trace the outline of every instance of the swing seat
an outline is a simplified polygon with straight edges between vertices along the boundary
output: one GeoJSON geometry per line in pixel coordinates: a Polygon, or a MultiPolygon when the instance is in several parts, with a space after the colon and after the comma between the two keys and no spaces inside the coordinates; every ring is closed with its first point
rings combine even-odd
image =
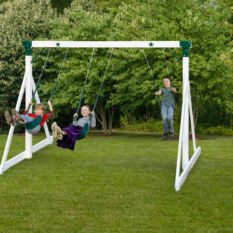
{"type": "Polygon", "coordinates": [[[86,123],[83,128],[80,135],[77,139],[79,140],[83,139],[88,135],[89,131],[89,127],[88,123],[86,123]]]}
{"type": "Polygon", "coordinates": [[[33,121],[26,123],[25,127],[27,131],[28,130],[31,130],[35,128],[40,125],[40,124],[42,120],[42,118],[39,114],[33,121]]]}

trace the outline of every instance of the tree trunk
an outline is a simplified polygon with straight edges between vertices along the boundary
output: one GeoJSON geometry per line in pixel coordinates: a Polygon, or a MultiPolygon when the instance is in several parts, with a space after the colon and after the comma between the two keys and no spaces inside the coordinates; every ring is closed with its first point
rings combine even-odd
{"type": "Polygon", "coordinates": [[[115,109],[112,105],[107,112],[105,108],[102,104],[99,104],[98,110],[98,114],[96,115],[97,121],[101,124],[104,135],[111,135],[112,133],[112,127],[114,114],[116,110],[116,106],[115,109]],[[106,115],[107,113],[107,117],[106,119],[106,115]],[[108,123],[107,121],[108,119],[108,123]]]}
{"type": "Polygon", "coordinates": [[[194,116],[194,125],[196,129],[197,119],[198,121],[198,115],[199,111],[198,110],[198,106],[196,106],[196,108],[194,116]]]}
{"type": "Polygon", "coordinates": [[[108,112],[109,113],[108,116],[108,134],[111,135],[112,135],[112,126],[114,114],[116,110],[116,106],[115,109],[112,105],[108,112]]]}
{"type": "Polygon", "coordinates": [[[106,119],[105,112],[104,108],[102,104],[99,104],[98,110],[99,116],[97,118],[98,122],[101,124],[103,132],[105,133],[103,134],[107,134],[107,123],[106,119]]]}

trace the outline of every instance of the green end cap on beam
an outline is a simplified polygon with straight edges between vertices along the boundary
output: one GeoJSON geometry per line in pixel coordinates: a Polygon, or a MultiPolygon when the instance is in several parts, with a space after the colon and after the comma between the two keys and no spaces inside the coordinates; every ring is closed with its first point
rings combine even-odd
{"type": "Polygon", "coordinates": [[[24,40],[26,41],[23,41],[23,43],[25,50],[25,55],[28,56],[32,55],[32,41],[28,40],[24,40]]]}
{"type": "Polygon", "coordinates": [[[189,55],[189,50],[192,45],[191,41],[180,41],[180,47],[182,47],[183,57],[188,57],[189,55]]]}

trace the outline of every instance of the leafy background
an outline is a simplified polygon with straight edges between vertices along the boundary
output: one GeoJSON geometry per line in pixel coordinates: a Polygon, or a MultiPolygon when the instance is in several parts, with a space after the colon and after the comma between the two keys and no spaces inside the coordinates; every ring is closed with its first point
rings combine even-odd
{"type": "MultiPolygon", "coordinates": [[[[122,2],[114,0],[108,1],[92,1],[76,0],[70,1],[24,0],[16,1],[0,1],[0,122],[3,131],[6,126],[3,119],[3,113],[6,108],[14,108],[24,71],[24,51],[21,42],[26,39],[59,40],[191,40],[193,44],[190,55],[190,75],[195,122],[200,128],[199,132],[217,134],[224,132],[232,134],[233,118],[233,93],[232,89],[233,79],[232,45],[233,31],[233,8],[231,0],[217,1],[211,0],[203,1],[199,0],[174,1],[168,0],[164,1],[152,0],[141,1],[131,0],[122,2]]],[[[111,133],[112,127],[129,127],[134,124],[147,124],[160,119],[159,100],[153,96],[153,92],[159,88],[163,77],[169,75],[173,84],[179,90],[176,99],[175,120],[177,125],[180,117],[182,85],[182,73],[181,50],[144,49],[152,70],[149,70],[142,50],[130,49],[125,50],[115,49],[111,63],[97,108],[99,127],[103,129],[105,133],[111,133]]],[[[53,101],[56,114],[56,119],[59,123],[68,124],[77,105],[81,91],[92,49],[74,49],[69,51],[63,71],[59,77],[59,84],[54,96],[53,101]]],[[[97,49],[95,55],[83,101],[93,106],[97,92],[111,51],[106,49],[97,49]]],[[[65,53],[65,49],[56,49],[51,52],[46,69],[38,90],[44,103],[46,103],[58,74],[65,53]]],[[[33,64],[34,77],[37,81],[47,53],[47,50],[33,50],[33,54],[36,58],[33,64]]]]}

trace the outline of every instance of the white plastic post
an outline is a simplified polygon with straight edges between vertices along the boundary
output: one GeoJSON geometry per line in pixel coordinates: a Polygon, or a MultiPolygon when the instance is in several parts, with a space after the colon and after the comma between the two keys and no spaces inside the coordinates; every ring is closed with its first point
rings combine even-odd
{"type": "MultiPolygon", "coordinates": [[[[176,174],[175,183],[175,187],[178,187],[179,183],[179,179],[181,170],[182,152],[183,136],[184,120],[184,98],[183,99],[182,104],[181,117],[180,124],[179,139],[178,150],[177,159],[176,174]]],[[[183,96],[184,96],[184,92],[183,91],[183,96]]]]}
{"type": "MultiPolygon", "coordinates": [[[[3,174],[4,170],[4,166],[6,161],[7,161],[7,157],[9,152],[10,147],[13,136],[15,126],[11,126],[8,135],[6,143],[3,154],[0,167],[0,175],[3,174]]],[[[26,80],[26,70],[24,76],[21,86],[20,90],[19,95],[16,106],[16,110],[18,111],[20,107],[22,100],[23,95],[25,90],[26,80]]]]}
{"type": "Polygon", "coordinates": [[[9,152],[11,142],[13,137],[14,127],[15,126],[11,126],[10,129],[7,140],[4,151],[3,156],[1,161],[0,170],[0,174],[3,174],[4,170],[4,165],[7,159],[7,156],[9,152]]]}
{"type": "MultiPolygon", "coordinates": [[[[183,59],[183,93],[182,110],[180,128],[180,133],[178,150],[177,163],[176,171],[175,186],[175,191],[179,191],[189,174],[189,173],[196,162],[201,153],[201,148],[196,146],[195,130],[194,123],[194,119],[193,115],[191,97],[189,77],[189,57],[184,56],[183,59]],[[191,123],[192,138],[193,142],[193,153],[189,156],[190,152],[189,151],[189,119],[191,123]],[[181,167],[182,164],[182,169],[181,167]]],[[[187,54],[183,54],[188,56],[188,53],[184,50],[187,54]]]]}
{"type": "Polygon", "coordinates": [[[23,94],[24,96],[25,89],[27,78],[27,76],[26,71],[25,71],[23,80],[21,86],[21,87],[18,98],[16,105],[16,108],[15,108],[18,113],[22,102],[23,94]]]}
{"type": "MultiPolygon", "coordinates": [[[[25,60],[26,78],[26,107],[28,106],[32,99],[32,56],[26,56],[25,60]]],[[[28,159],[32,158],[32,135],[25,131],[25,158],[29,158],[28,159]]],[[[31,109],[28,111],[31,112],[31,109]]]]}
{"type": "Polygon", "coordinates": [[[187,164],[189,160],[189,97],[188,93],[189,77],[189,57],[183,57],[183,104],[182,108],[184,108],[184,113],[183,117],[184,122],[183,125],[182,150],[182,168],[184,169],[187,164]]]}
{"type": "Polygon", "coordinates": [[[192,137],[193,145],[193,151],[195,152],[197,148],[196,145],[195,129],[194,119],[192,107],[191,95],[190,86],[190,82],[188,85],[189,104],[189,111],[191,126],[192,137]]]}

